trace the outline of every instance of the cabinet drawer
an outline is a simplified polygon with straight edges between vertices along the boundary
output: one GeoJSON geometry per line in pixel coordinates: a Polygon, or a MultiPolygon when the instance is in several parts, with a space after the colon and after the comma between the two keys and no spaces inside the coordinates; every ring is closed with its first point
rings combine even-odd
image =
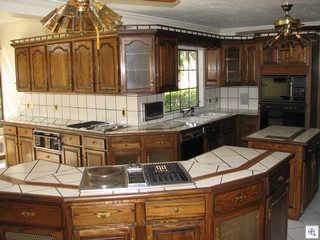
{"type": "Polygon", "coordinates": [[[141,142],[140,138],[134,138],[130,139],[126,138],[128,139],[112,139],[111,146],[113,150],[118,149],[118,150],[129,149],[140,149],[141,147],[141,142]]]}
{"type": "Polygon", "coordinates": [[[19,126],[18,130],[18,134],[19,136],[32,138],[33,134],[33,129],[27,128],[20,128],[19,126]]]}
{"type": "Polygon", "coordinates": [[[80,136],[69,134],[62,134],[61,137],[62,144],[69,145],[78,146],[82,145],[81,144],[80,136]]]}
{"type": "Polygon", "coordinates": [[[91,148],[104,150],[106,149],[105,144],[105,139],[101,139],[92,137],[83,137],[83,146],[86,148],[91,148]]]}
{"type": "Polygon", "coordinates": [[[74,228],[86,228],[94,226],[99,226],[113,224],[134,224],[135,220],[135,209],[133,203],[122,203],[124,204],[101,205],[91,204],[93,205],[80,206],[76,205],[72,207],[72,220],[74,228]]]}
{"type": "Polygon", "coordinates": [[[4,126],[3,129],[4,134],[11,135],[17,135],[17,131],[16,127],[12,126],[4,126]]]}
{"type": "Polygon", "coordinates": [[[149,148],[158,148],[171,147],[175,146],[175,137],[173,136],[156,136],[154,137],[146,137],[146,147],[149,148]]]}
{"type": "Polygon", "coordinates": [[[219,194],[215,197],[214,206],[214,213],[219,214],[234,210],[237,210],[241,208],[246,206],[251,205],[262,200],[264,195],[263,194],[263,183],[258,183],[260,184],[257,184],[241,188],[231,191],[219,194]]]}
{"type": "Polygon", "coordinates": [[[284,183],[287,181],[288,181],[290,174],[290,170],[289,166],[287,167],[286,167],[277,172],[270,177],[269,178],[267,184],[267,195],[270,195],[276,190],[284,183]]]}
{"type": "Polygon", "coordinates": [[[155,220],[168,219],[181,218],[185,218],[204,217],[205,213],[205,198],[201,197],[195,197],[193,198],[188,198],[178,199],[163,201],[164,200],[158,201],[146,202],[146,217],[147,221],[155,220]]]}
{"type": "Polygon", "coordinates": [[[36,151],[36,160],[45,160],[54,162],[59,163],[60,163],[60,155],[58,154],[48,152],[37,150],[36,151]]]}
{"type": "Polygon", "coordinates": [[[9,202],[0,202],[0,221],[2,222],[18,224],[20,223],[23,224],[34,225],[37,227],[42,226],[57,227],[61,227],[62,223],[61,224],[62,215],[61,210],[59,206],[55,206],[36,204],[17,203],[9,202]]]}

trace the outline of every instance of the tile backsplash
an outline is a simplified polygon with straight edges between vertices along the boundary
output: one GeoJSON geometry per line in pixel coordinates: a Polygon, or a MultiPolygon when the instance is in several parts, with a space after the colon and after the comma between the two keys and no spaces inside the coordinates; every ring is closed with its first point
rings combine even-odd
{"type": "MultiPolygon", "coordinates": [[[[146,122],[143,121],[142,104],[157,101],[164,101],[164,94],[144,95],[109,95],[87,94],[71,94],[49,93],[25,93],[23,99],[19,112],[20,116],[44,117],[77,120],[82,121],[91,120],[106,121],[116,123],[127,124],[133,126],[138,126],[164,120],[167,120],[182,116],[180,112],[176,112],[165,115],[164,119],[157,120],[146,122]]],[[[204,98],[202,103],[200,103],[201,107],[196,109],[195,114],[219,108],[243,109],[254,110],[258,110],[258,92],[257,87],[222,87],[220,88],[206,88],[204,92],[204,98]]]]}

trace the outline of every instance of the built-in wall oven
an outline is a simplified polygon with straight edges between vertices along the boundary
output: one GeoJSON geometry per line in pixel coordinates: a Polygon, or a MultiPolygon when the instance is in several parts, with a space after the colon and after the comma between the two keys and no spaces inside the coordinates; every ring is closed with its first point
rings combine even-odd
{"type": "Polygon", "coordinates": [[[34,130],[33,133],[34,147],[40,149],[44,149],[56,151],[61,151],[61,140],[60,133],[44,131],[40,130],[34,130]]]}
{"type": "Polygon", "coordinates": [[[306,127],[306,125],[307,79],[307,75],[265,75],[260,77],[259,89],[260,99],[259,107],[260,123],[260,129],[273,125],[306,127]]]}

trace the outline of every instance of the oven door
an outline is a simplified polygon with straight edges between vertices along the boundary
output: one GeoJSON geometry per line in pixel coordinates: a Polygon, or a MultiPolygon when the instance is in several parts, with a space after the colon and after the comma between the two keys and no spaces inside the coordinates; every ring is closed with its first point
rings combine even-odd
{"type": "Polygon", "coordinates": [[[60,134],[58,133],[43,131],[38,130],[34,130],[33,133],[34,147],[37,148],[44,149],[48,149],[57,151],[61,151],[61,141],[60,134]]]}
{"type": "Polygon", "coordinates": [[[306,107],[304,104],[286,104],[266,103],[260,103],[260,129],[262,129],[272,125],[284,126],[288,126],[305,127],[305,123],[306,107]]]}
{"type": "Polygon", "coordinates": [[[186,132],[181,134],[180,151],[180,160],[187,160],[192,158],[201,154],[203,154],[204,150],[204,137],[203,128],[199,129],[191,130],[190,132],[186,132]]]}

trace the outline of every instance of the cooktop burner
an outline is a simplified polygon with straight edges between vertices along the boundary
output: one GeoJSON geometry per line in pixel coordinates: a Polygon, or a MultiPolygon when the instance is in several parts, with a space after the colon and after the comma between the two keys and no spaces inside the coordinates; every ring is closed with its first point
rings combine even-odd
{"type": "Polygon", "coordinates": [[[80,192],[93,191],[102,191],[107,189],[124,188],[132,188],[154,186],[161,186],[179,184],[194,184],[193,180],[189,174],[180,162],[165,162],[167,163],[137,164],[133,164],[113,166],[87,167],[84,171],[79,190],[80,192]]]}

